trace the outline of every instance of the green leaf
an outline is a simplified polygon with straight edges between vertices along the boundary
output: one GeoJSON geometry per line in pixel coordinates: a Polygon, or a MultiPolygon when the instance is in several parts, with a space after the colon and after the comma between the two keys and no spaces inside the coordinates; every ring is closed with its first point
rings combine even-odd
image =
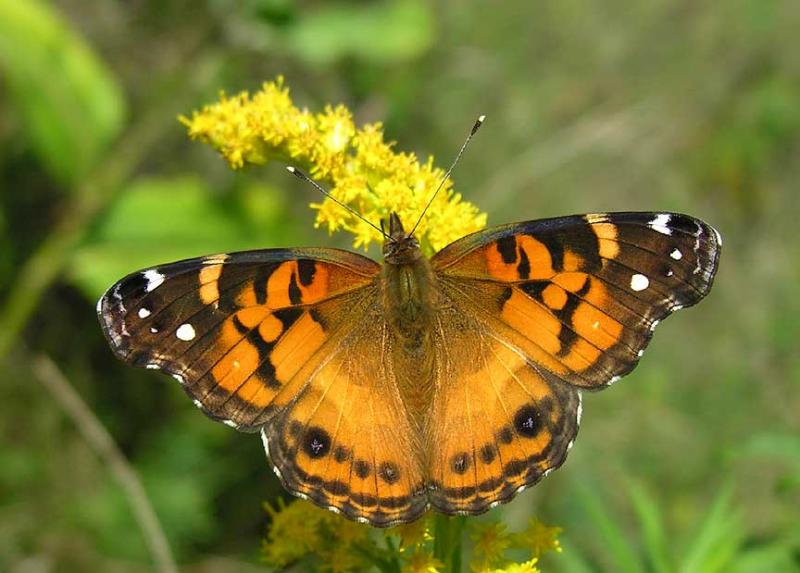
{"type": "Polygon", "coordinates": [[[561,543],[563,551],[556,556],[550,555],[546,555],[542,557],[544,571],[562,571],[566,573],[594,573],[595,570],[587,559],[581,554],[581,550],[576,546],[562,539],[561,543]]]}
{"type": "Polygon", "coordinates": [[[112,75],[89,47],[49,5],[36,0],[0,0],[0,64],[11,101],[17,110],[26,138],[50,175],[64,185],[74,186],[102,157],[105,150],[121,129],[125,113],[125,103],[120,89],[112,75]]]}
{"type": "Polygon", "coordinates": [[[257,188],[260,200],[271,207],[266,210],[239,209],[237,199],[242,198],[246,206],[257,191],[245,189],[236,196],[215,197],[200,179],[189,177],[140,180],[123,192],[120,199],[85,243],[77,250],[69,269],[70,278],[91,298],[95,299],[114,282],[131,272],[157,264],[204,255],[288,244],[287,236],[291,229],[282,220],[283,210],[280,195],[262,186],[257,188]]]}
{"type": "Polygon", "coordinates": [[[432,45],[434,36],[433,19],[429,5],[415,0],[392,0],[366,4],[334,3],[322,4],[316,10],[304,13],[295,25],[287,30],[286,46],[299,57],[309,62],[321,65],[329,64],[346,57],[355,57],[362,60],[380,63],[413,59],[423,53],[432,45]]]}
{"type": "Polygon", "coordinates": [[[692,536],[692,541],[686,552],[686,556],[679,570],[682,573],[715,573],[727,570],[742,542],[743,534],[739,517],[732,507],[733,486],[727,484],[718,493],[697,533],[692,536]]]}
{"type": "Polygon", "coordinates": [[[784,538],[771,543],[755,547],[739,553],[727,573],[761,573],[765,572],[800,573],[800,563],[797,558],[800,546],[784,538]]]}
{"type": "Polygon", "coordinates": [[[669,573],[674,570],[670,563],[668,548],[668,542],[663,519],[657,503],[642,485],[631,481],[628,486],[630,497],[638,518],[643,537],[648,560],[654,573],[669,573]]]}
{"type": "Polygon", "coordinates": [[[613,563],[613,570],[622,573],[639,573],[645,569],[635,550],[628,541],[625,531],[615,521],[601,497],[593,490],[583,484],[578,484],[575,489],[578,496],[578,500],[587,517],[592,523],[597,531],[598,537],[602,539],[608,556],[613,563]]]}

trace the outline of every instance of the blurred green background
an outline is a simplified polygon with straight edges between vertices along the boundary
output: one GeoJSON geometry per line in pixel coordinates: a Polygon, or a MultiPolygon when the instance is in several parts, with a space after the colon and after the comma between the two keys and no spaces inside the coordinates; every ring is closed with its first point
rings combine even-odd
{"type": "Polygon", "coordinates": [[[443,1],[143,0],[0,0],[0,571],[151,571],[152,557],[114,470],[76,425],[62,391],[67,381],[84,400],[137,472],[183,571],[259,571],[258,547],[268,521],[260,503],[284,495],[265,460],[260,440],[206,420],[169,377],[124,366],[113,358],[98,327],[93,304],[105,288],[129,271],[179,258],[249,248],[308,245],[348,246],[349,238],[314,230],[308,203],[320,199],[276,164],[234,173],[206,146],[189,141],[176,116],[215,100],[221,88],[232,94],[284,74],[297,104],[317,111],[326,103],[346,103],[359,123],[381,120],[396,146],[447,165],[477,114],[487,113],[488,121],[454,175],[456,190],[488,212],[491,224],[572,213],[619,210],[679,210],[702,218],[719,228],[726,241],[716,284],[706,302],[662,324],[636,373],[604,393],[586,396],[581,435],[565,467],[489,517],[522,524],[530,514],[563,528],[564,553],[547,558],[542,571],[800,571],[800,202],[800,4],[794,0],[652,1],[443,1]]]}

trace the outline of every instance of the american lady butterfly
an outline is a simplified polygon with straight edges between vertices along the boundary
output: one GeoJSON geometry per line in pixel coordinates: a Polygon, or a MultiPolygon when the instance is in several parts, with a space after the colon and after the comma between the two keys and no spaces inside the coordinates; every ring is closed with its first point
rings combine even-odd
{"type": "Polygon", "coordinates": [[[658,322],[676,310],[698,303],[710,290],[720,256],[721,236],[707,223],[679,213],[628,213],[573,216],[503,225],[458,239],[428,260],[396,215],[390,217],[383,264],[350,252],[329,248],[271,249],[195,258],[133,273],[112,286],[98,303],[98,317],[114,353],[128,364],[169,372],[205,414],[241,431],[260,432],[276,473],[288,491],[356,520],[382,526],[412,521],[431,508],[447,514],[477,514],[508,500],[562,464],[576,436],[581,412],[581,391],[603,389],[634,369],[658,322]]]}

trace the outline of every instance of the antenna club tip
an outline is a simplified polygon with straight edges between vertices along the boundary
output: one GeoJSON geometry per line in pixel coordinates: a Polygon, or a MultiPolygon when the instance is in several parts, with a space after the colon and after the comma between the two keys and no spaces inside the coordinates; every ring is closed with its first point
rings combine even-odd
{"type": "Polygon", "coordinates": [[[295,167],[293,166],[286,166],[287,171],[298,178],[302,180],[310,180],[304,173],[295,167]]]}
{"type": "Polygon", "coordinates": [[[474,135],[477,131],[482,125],[484,121],[486,116],[482,114],[478,117],[471,130],[470,136],[474,135]]]}

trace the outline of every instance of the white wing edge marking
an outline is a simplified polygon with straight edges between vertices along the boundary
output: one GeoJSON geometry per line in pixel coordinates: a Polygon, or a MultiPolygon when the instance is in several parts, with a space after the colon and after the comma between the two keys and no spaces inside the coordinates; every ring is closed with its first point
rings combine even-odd
{"type": "Polygon", "coordinates": [[[668,214],[657,214],[652,220],[648,222],[648,226],[655,231],[667,235],[672,235],[672,229],[668,226],[672,217],[668,214]]]}
{"type": "Polygon", "coordinates": [[[164,275],[155,269],[149,269],[142,273],[143,277],[147,280],[147,284],[145,288],[145,292],[150,292],[154,290],[163,283],[165,279],[164,275]]]}

